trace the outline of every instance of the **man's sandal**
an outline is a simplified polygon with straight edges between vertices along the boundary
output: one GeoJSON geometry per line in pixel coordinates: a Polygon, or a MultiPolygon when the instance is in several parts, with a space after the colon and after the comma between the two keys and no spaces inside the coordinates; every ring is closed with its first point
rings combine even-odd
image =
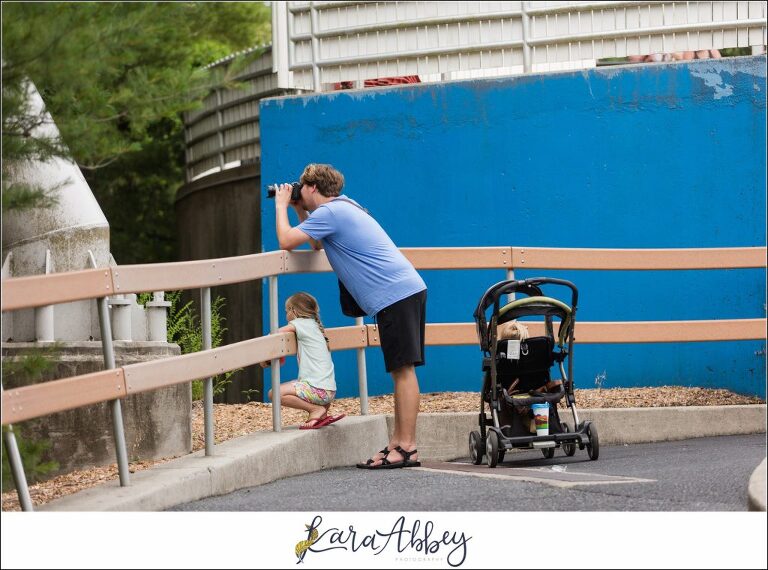
{"type": "Polygon", "coordinates": [[[410,458],[412,455],[417,453],[417,448],[409,452],[403,450],[399,445],[393,450],[404,456],[401,461],[390,462],[385,455],[380,465],[370,465],[367,469],[391,469],[411,467],[418,467],[422,464],[417,460],[411,460],[410,458]]]}
{"type": "MultiPolygon", "coordinates": [[[[370,458],[364,463],[357,463],[355,467],[362,469],[372,469],[371,465],[377,460],[370,458]]],[[[384,446],[386,447],[377,453],[383,454],[384,458],[392,451],[388,449],[388,446],[384,446]]]]}

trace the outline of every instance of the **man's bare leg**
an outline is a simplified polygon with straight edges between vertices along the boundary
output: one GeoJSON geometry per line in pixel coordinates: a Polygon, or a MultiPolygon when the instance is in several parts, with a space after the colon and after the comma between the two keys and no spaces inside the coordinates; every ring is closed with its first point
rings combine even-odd
{"type": "MultiPolygon", "coordinates": [[[[387,447],[390,451],[387,457],[388,461],[393,462],[401,461],[405,458],[393,448],[399,446],[406,451],[411,451],[416,448],[416,425],[419,408],[420,397],[418,381],[413,364],[399,368],[391,373],[394,381],[394,429],[392,437],[387,447]]],[[[383,456],[380,452],[373,457],[374,461],[373,466],[381,464],[383,456]]],[[[411,456],[411,460],[417,460],[418,454],[411,456]]]]}

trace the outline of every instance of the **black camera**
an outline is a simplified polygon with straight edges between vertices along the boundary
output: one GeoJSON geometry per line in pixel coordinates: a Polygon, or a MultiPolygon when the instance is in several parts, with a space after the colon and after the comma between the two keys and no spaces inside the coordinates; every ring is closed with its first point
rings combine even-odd
{"type": "MultiPolygon", "coordinates": [[[[291,182],[292,189],[291,196],[291,202],[297,202],[301,200],[301,191],[303,184],[299,182],[291,182]]],[[[276,183],[267,187],[267,198],[274,198],[279,187],[276,183]]]]}

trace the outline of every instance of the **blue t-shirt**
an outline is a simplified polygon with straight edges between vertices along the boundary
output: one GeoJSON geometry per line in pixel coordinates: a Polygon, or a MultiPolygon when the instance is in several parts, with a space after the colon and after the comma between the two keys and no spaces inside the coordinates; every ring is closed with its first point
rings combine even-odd
{"type": "Polygon", "coordinates": [[[426,289],[426,285],[411,263],[405,258],[379,224],[368,214],[346,197],[340,197],[322,205],[297,227],[313,239],[321,241],[328,259],[336,274],[364,311],[371,316],[396,302],[426,289]]]}

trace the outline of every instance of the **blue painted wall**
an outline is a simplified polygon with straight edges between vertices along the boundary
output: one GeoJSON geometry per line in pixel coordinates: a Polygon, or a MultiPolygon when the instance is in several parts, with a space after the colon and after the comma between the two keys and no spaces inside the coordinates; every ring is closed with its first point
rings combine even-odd
{"type": "MultiPolygon", "coordinates": [[[[659,248],[758,246],[766,245],[766,58],[759,56],[659,65],[624,66],[564,73],[362,90],[262,100],[261,104],[262,178],[265,184],[298,179],[307,162],[331,163],[346,175],[345,193],[368,208],[400,247],[479,246],[519,245],[548,247],[659,248]]],[[[698,271],[516,271],[517,278],[545,275],[570,279],[580,288],[580,321],[667,320],[765,317],[765,269],[698,271]]],[[[765,397],[765,342],[738,342],[575,346],[574,373],[577,388],[590,388],[603,376],[603,387],[670,385],[721,387],[765,397]]],[[[421,272],[428,285],[428,322],[470,322],[479,297],[490,285],[506,277],[502,270],[421,272]]],[[[418,370],[422,392],[480,390],[480,352],[477,347],[428,347],[426,366],[418,370]]],[[[326,326],[352,325],[340,312],[334,274],[291,276],[280,279],[280,301],[299,289],[317,295],[326,326]]],[[[354,351],[335,353],[340,398],[358,394],[354,351]]],[[[370,394],[391,393],[392,385],[378,348],[367,351],[370,394]]],[[[266,199],[262,214],[264,251],[276,250],[274,209],[266,199]]],[[[282,379],[295,378],[295,364],[287,364],[282,379]]]]}

